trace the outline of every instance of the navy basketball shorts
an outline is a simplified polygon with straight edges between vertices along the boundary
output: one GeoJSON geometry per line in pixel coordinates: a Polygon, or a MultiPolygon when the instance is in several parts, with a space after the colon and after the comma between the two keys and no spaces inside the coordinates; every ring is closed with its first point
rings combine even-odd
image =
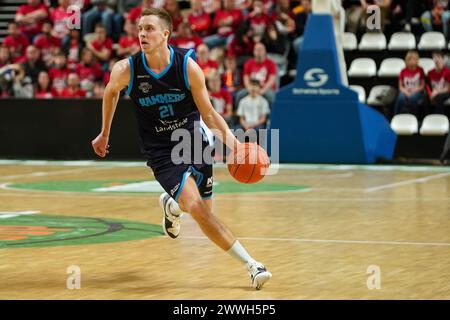
{"type": "Polygon", "coordinates": [[[204,200],[211,199],[213,192],[213,171],[212,164],[185,164],[175,165],[171,163],[166,166],[153,169],[153,172],[156,179],[167,193],[177,202],[182,191],[187,178],[191,175],[196,182],[200,195],[204,200]]]}

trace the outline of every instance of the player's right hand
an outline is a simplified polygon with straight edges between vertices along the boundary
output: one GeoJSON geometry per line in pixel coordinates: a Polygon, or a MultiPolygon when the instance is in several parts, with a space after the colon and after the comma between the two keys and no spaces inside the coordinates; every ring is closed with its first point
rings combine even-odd
{"type": "Polygon", "coordinates": [[[105,157],[109,152],[108,147],[109,149],[108,140],[109,138],[102,135],[102,133],[100,133],[91,143],[95,153],[99,156],[101,157],[105,157]]]}

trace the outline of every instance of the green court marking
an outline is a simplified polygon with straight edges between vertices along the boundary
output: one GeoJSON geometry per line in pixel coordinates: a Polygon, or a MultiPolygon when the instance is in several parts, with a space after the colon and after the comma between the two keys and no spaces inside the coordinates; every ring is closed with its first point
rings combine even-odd
{"type": "Polygon", "coordinates": [[[132,221],[103,218],[76,217],[41,215],[27,215],[25,216],[18,216],[4,219],[0,219],[0,249],[5,248],[19,248],[42,247],[57,246],[80,245],[117,242],[152,238],[162,236],[164,233],[160,225],[156,225],[132,221]]]}
{"type": "MultiPolygon", "coordinates": [[[[22,183],[8,184],[7,188],[41,191],[54,191],[77,192],[113,193],[161,193],[163,190],[157,181],[117,180],[101,181],[51,181],[27,183],[22,183]]],[[[261,192],[299,191],[307,189],[308,187],[299,185],[277,184],[265,183],[249,184],[245,184],[234,182],[229,182],[223,181],[214,186],[214,193],[238,193],[261,192]]]]}

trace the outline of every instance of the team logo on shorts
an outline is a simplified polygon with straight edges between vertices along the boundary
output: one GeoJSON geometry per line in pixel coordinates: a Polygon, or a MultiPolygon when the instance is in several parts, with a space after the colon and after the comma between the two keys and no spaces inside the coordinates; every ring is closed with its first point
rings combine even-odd
{"type": "Polygon", "coordinates": [[[171,196],[173,197],[179,188],[180,187],[180,183],[178,183],[174,188],[170,190],[171,196]]]}
{"type": "Polygon", "coordinates": [[[146,94],[147,92],[148,94],[151,89],[152,89],[152,85],[150,83],[146,82],[141,82],[138,87],[142,92],[146,94]]]}
{"type": "Polygon", "coordinates": [[[207,180],[206,188],[207,187],[212,187],[213,185],[213,177],[209,177],[207,180]]]}

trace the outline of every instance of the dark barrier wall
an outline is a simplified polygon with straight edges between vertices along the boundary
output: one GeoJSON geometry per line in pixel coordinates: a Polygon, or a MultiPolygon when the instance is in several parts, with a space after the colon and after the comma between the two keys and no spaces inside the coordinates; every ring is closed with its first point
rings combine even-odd
{"type": "MultiPolygon", "coordinates": [[[[98,159],[91,148],[91,140],[97,136],[101,129],[102,101],[95,99],[82,99],[78,100],[66,99],[39,100],[17,99],[0,99],[0,158],[29,159],[82,159],[89,160],[98,159]]],[[[140,153],[140,142],[132,102],[123,98],[118,104],[114,118],[110,138],[110,154],[106,157],[111,160],[144,160],[140,153]]]]}

